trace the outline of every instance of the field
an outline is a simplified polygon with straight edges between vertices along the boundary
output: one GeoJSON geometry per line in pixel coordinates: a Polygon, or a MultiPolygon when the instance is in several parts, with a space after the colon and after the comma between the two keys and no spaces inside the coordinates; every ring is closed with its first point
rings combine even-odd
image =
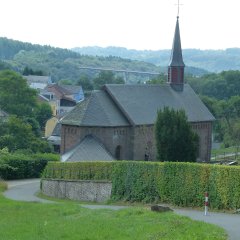
{"type": "Polygon", "coordinates": [[[0,194],[0,240],[59,240],[63,239],[70,240],[119,240],[140,240],[175,239],[179,240],[194,239],[217,239],[215,240],[227,239],[225,232],[219,227],[201,222],[193,221],[186,217],[178,216],[171,212],[167,213],[157,213],[149,211],[149,209],[142,207],[131,207],[117,211],[111,210],[93,210],[82,208],[79,203],[73,202],[61,202],[49,204],[18,202],[6,199],[0,194]]]}

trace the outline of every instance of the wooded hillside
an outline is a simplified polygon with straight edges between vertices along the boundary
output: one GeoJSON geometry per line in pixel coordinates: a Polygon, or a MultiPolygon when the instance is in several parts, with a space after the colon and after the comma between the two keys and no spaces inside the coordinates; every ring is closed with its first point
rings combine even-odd
{"type": "MultiPolygon", "coordinates": [[[[86,53],[80,54],[71,50],[33,44],[12,40],[5,38],[0,38],[0,60],[4,61],[0,63],[0,70],[7,67],[19,72],[22,73],[25,67],[31,68],[35,71],[41,71],[46,75],[51,75],[53,81],[66,80],[70,80],[74,83],[78,81],[81,77],[86,75],[92,78],[96,77],[100,71],[81,69],[81,67],[88,67],[109,69],[128,70],[144,72],[167,72],[167,63],[163,61],[158,67],[152,63],[146,62],[136,59],[132,60],[111,55],[107,56],[98,56],[98,51],[92,53],[88,55],[86,53]]],[[[185,72],[195,75],[202,75],[207,72],[201,69],[191,67],[187,67],[185,72]]],[[[147,76],[130,74],[130,82],[146,81],[147,76]]],[[[123,77],[123,73],[118,73],[118,76],[123,77]]],[[[170,52],[167,57],[169,62],[170,57],[170,52]]]]}
{"type": "MultiPolygon", "coordinates": [[[[220,72],[226,70],[240,70],[240,48],[231,48],[224,50],[211,50],[189,49],[183,49],[183,55],[185,64],[188,66],[204,69],[210,72],[220,72]]],[[[118,56],[122,58],[126,58],[134,60],[138,60],[148,62],[154,64],[158,66],[167,66],[169,62],[170,50],[157,50],[159,51],[143,50],[144,51],[123,48],[117,47],[109,47],[105,48],[97,47],[85,47],[81,48],[74,48],[73,50],[79,53],[83,54],[103,56],[118,56]]]]}

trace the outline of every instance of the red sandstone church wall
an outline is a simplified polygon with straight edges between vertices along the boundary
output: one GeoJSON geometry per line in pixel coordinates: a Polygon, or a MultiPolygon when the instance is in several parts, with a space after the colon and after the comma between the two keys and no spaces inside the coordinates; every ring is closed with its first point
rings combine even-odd
{"type": "Polygon", "coordinates": [[[192,129],[198,134],[199,138],[199,156],[198,161],[206,161],[206,162],[210,161],[211,153],[212,132],[212,123],[210,122],[201,122],[197,123],[192,123],[192,129]]]}
{"type": "Polygon", "coordinates": [[[133,160],[145,160],[152,161],[156,160],[156,150],[155,143],[154,126],[152,125],[148,126],[139,126],[135,127],[134,134],[134,145],[133,150],[134,156],[133,160]]]}
{"type": "Polygon", "coordinates": [[[99,139],[100,141],[111,154],[115,157],[117,147],[120,146],[120,155],[121,159],[128,160],[132,159],[132,146],[131,129],[128,127],[114,127],[110,128],[98,127],[82,127],[74,126],[62,125],[61,142],[61,154],[62,154],[70,150],[79,144],[86,135],[92,135],[99,139]]]}
{"type": "MultiPolygon", "coordinates": [[[[116,157],[116,148],[120,145],[120,159],[127,160],[147,160],[152,161],[156,160],[156,151],[154,131],[154,126],[137,126],[132,128],[128,127],[105,128],[101,127],[82,127],[63,125],[62,128],[61,152],[62,154],[70,150],[79,144],[82,139],[87,135],[91,134],[100,140],[113,157],[116,157]]],[[[199,154],[198,161],[209,161],[211,153],[211,146],[212,124],[211,122],[202,122],[198,123],[191,123],[194,131],[198,134],[199,138],[199,154]]]]}

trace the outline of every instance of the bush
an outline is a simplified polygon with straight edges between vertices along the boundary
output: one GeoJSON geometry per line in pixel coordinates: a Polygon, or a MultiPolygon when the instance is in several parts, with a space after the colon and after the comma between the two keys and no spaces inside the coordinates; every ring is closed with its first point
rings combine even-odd
{"type": "Polygon", "coordinates": [[[114,162],[89,162],[67,163],[49,163],[46,168],[43,174],[43,178],[54,179],[108,180],[112,180],[112,194],[111,196],[113,200],[139,201],[150,202],[164,202],[182,206],[202,207],[204,203],[204,193],[209,191],[210,207],[217,209],[235,209],[240,208],[240,167],[219,166],[215,165],[194,163],[185,163],[163,162],[164,163],[152,162],[124,161],[118,161],[114,162]]]}
{"type": "Polygon", "coordinates": [[[64,163],[57,163],[49,162],[42,175],[42,178],[53,179],[79,180],[111,180],[112,178],[112,170],[113,162],[86,162],[64,163]]]}
{"type": "Polygon", "coordinates": [[[40,177],[44,169],[48,162],[49,161],[55,161],[59,160],[59,155],[53,154],[35,154],[27,155],[18,153],[18,154],[10,153],[0,154],[0,177],[4,179],[16,179],[31,178],[35,178],[40,177]]]}

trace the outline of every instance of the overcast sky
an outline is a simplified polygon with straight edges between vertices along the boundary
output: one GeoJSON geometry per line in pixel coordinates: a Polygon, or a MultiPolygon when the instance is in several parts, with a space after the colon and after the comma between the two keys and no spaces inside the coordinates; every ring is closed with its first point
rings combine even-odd
{"type": "MultiPolygon", "coordinates": [[[[177,0],[1,0],[0,29],[0,36],[22,41],[64,48],[69,48],[87,46],[116,46],[125,47],[129,49],[146,49],[150,50],[167,49],[171,49],[177,13],[177,0]]],[[[215,49],[222,49],[236,47],[240,47],[240,31],[239,26],[240,4],[240,0],[180,0],[181,5],[180,8],[180,28],[182,44],[182,48],[215,49]]]]}

